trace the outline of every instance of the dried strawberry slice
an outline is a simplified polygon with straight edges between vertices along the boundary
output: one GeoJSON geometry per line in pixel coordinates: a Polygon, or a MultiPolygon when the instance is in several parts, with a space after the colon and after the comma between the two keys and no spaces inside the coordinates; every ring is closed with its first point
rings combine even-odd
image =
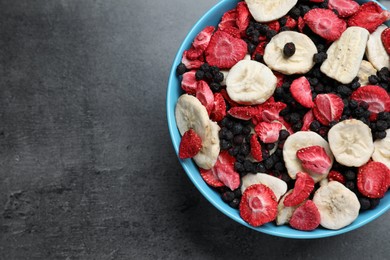
{"type": "Polygon", "coordinates": [[[235,118],[243,120],[250,120],[254,115],[257,111],[258,110],[254,107],[250,106],[238,106],[236,107],[231,107],[233,108],[229,109],[228,114],[235,118]]]}
{"type": "Polygon", "coordinates": [[[319,211],[316,205],[313,201],[309,200],[302,205],[297,208],[293,213],[289,222],[290,226],[298,230],[307,231],[308,231],[316,229],[319,225],[321,220],[319,211]]]}
{"type": "Polygon", "coordinates": [[[263,160],[261,145],[256,134],[253,134],[250,139],[250,145],[251,149],[250,151],[252,156],[255,160],[259,161],[259,162],[263,160]]]}
{"type": "Polygon", "coordinates": [[[347,22],[349,26],[358,26],[362,27],[366,29],[371,33],[375,31],[380,25],[390,19],[390,12],[382,10],[380,6],[374,2],[368,2],[362,5],[361,5],[359,9],[354,15],[349,18],[347,22]]]}
{"type": "Polygon", "coordinates": [[[209,185],[213,187],[217,188],[225,186],[219,179],[216,173],[216,171],[211,170],[213,169],[207,170],[200,168],[199,167],[200,174],[204,181],[209,185]]]}
{"type": "Polygon", "coordinates": [[[274,143],[278,140],[279,136],[279,133],[282,128],[282,124],[278,122],[269,122],[271,123],[265,122],[261,122],[255,127],[255,131],[259,137],[262,142],[267,143],[274,143]]]}
{"type": "Polygon", "coordinates": [[[203,63],[204,65],[204,62],[198,59],[192,60],[187,57],[189,51],[187,50],[183,52],[182,60],[181,61],[185,66],[188,69],[196,69],[200,68],[203,63]]]}
{"type": "Polygon", "coordinates": [[[345,184],[346,180],[344,176],[344,174],[343,176],[340,172],[333,170],[331,171],[330,171],[327,177],[328,181],[337,181],[343,184],[345,184]]]}
{"type": "Polygon", "coordinates": [[[269,42],[264,41],[260,41],[260,42],[256,47],[255,51],[252,54],[252,59],[255,59],[256,58],[256,54],[263,56],[264,54],[265,48],[268,43],[269,42]]]}
{"type": "Polygon", "coordinates": [[[207,48],[205,52],[206,56],[206,60],[209,65],[218,67],[221,69],[228,69],[244,58],[247,52],[247,46],[246,42],[240,39],[234,37],[229,34],[222,31],[216,31],[213,35],[207,48]]]}
{"type": "Polygon", "coordinates": [[[186,93],[190,94],[195,95],[197,88],[197,81],[195,76],[196,72],[196,70],[190,70],[192,71],[185,72],[182,76],[181,87],[186,93]]]}
{"type": "Polygon", "coordinates": [[[236,9],[232,9],[224,13],[224,14],[222,17],[221,21],[218,25],[218,28],[222,30],[225,28],[230,27],[235,27],[237,26],[236,21],[237,17],[237,13],[236,9]]]}
{"type": "Polygon", "coordinates": [[[346,22],[338,17],[334,12],[328,9],[315,8],[306,13],[303,18],[305,22],[310,28],[312,31],[325,39],[331,41],[337,40],[346,29],[346,22]]]}
{"type": "Polygon", "coordinates": [[[309,82],[305,76],[299,77],[301,78],[296,79],[291,83],[290,90],[292,96],[298,103],[307,108],[311,108],[315,105],[312,99],[312,94],[309,82]]]}
{"type": "Polygon", "coordinates": [[[218,177],[221,181],[226,186],[232,190],[233,190],[237,189],[240,185],[240,176],[234,169],[234,164],[236,160],[235,158],[228,153],[228,151],[222,151],[219,155],[217,159],[217,161],[214,167],[212,168],[217,171],[216,172],[218,177]]]}
{"type": "Polygon", "coordinates": [[[321,94],[317,95],[314,101],[315,106],[313,108],[313,112],[315,117],[321,124],[325,125],[329,125],[330,122],[335,121],[340,119],[342,115],[344,107],[344,104],[342,100],[339,96],[329,93],[331,94],[321,94]]]}
{"type": "Polygon", "coordinates": [[[201,102],[203,106],[205,106],[209,116],[214,108],[214,95],[206,81],[200,80],[202,81],[198,81],[197,86],[196,94],[196,98],[201,102]]]}
{"type": "Polygon", "coordinates": [[[368,110],[375,116],[377,113],[382,112],[389,112],[390,110],[390,99],[389,95],[386,90],[378,86],[374,85],[366,85],[368,86],[363,86],[354,91],[351,95],[351,99],[356,101],[359,102],[364,102],[369,104],[368,110]]]}
{"type": "Polygon", "coordinates": [[[295,20],[291,17],[287,15],[286,18],[287,20],[285,26],[289,28],[290,29],[294,29],[297,25],[297,21],[295,20]]]}
{"type": "Polygon", "coordinates": [[[243,1],[238,3],[236,8],[237,14],[236,24],[239,30],[242,35],[245,35],[245,31],[249,25],[250,19],[251,16],[248,8],[246,2],[243,1]]]}
{"type": "Polygon", "coordinates": [[[226,104],[224,99],[221,93],[214,93],[214,107],[210,115],[210,119],[211,119],[216,122],[218,122],[222,120],[226,115],[226,104]]]}
{"type": "Polygon", "coordinates": [[[328,172],[332,165],[331,160],[323,147],[319,146],[308,146],[310,147],[306,147],[299,149],[296,153],[297,158],[301,161],[302,167],[312,173],[319,174],[324,174],[328,172]]]}
{"type": "Polygon", "coordinates": [[[238,188],[240,184],[240,177],[238,173],[234,169],[234,164],[236,160],[233,156],[229,155],[228,151],[222,151],[219,155],[215,164],[210,170],[200,169],[201,176],[209,185],[215,187],[219,187],[226,186],[232,190],[234,190],[238,188]]]}
{"type": "Polygon", "coordinates": [[[314,115],[312,111],[313,110],[309,110],[304,116],[302,122],[303,120],[303,125],[301,129],[301,131],[308,131],[310,128],[311,123],[313,122],[315,118],[314,119],[314,115]]]}
{"type": "Polygon", "coordinates": [[[365,196],[371,198],[382,198],[385,194],[389,187],[390,181],[389,183],[390,177],[390,171],[388,167],[382,163],[370,161],[366,164],[360,167],[359,168],[357,178],[357,184],[359,192],[365,196]]]}
{"type": "Polygon", "coordinates": [[[350,0],[329,0],[328,4],[328,8],[332,10],[333,9],[335,9],[340,17],[344,17],[342,18],[348,17],[354,14],[358,11],[360,6],[356,1],[350,0]]]}
{"type": "Polygon", "coordinates": [[[179,158],[183,159],[195,157],[194,156],[201,150],[202,146],[202,140],[199,136],[193,129],[190,129],[184,133],[181,140],[179,147],[179,158]]]}
{"type": "Polygon", "coordinates": [[[314,187],[314,181],[312,177],[308,174],[304,172],[298,172],[297,174],[297,178],[292,192],[285,197],[284,202],[283,202],[286,207],[295,206],[299,205],[301,203],[308,198],[311,192],[313,191],[314,187]]]}
{"type": "Polygon", "coordinates": [[[281,27],[279,22],[277,20],[273,21],[265,24],[268,25],[269,29],[273,30],[277,32],[279,32],[281,27]]]}
{"type": "Polygon", "coordinates": [[[272,190],[268,187],[262,184],[255,184],[248,187],[244,192],[240,202],[239,211],[240,215],[244,221],[253,226],[256,227],[272,221],[276,218],[277,214],[277,203],[275,195],[272,190]]]}
{"type": "Polygon", "coordinates": [[[386,52],[390,55],[390,28],[386,28],[382,33],[381,35],[381,39],[384,47],[385,47],[386,52]]]}

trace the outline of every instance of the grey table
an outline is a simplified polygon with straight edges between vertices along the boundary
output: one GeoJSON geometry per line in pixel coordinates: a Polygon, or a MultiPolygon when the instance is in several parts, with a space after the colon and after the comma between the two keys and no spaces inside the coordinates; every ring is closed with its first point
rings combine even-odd
{"type": "Polygon", "coordinates": [[[144,0],[1,0],[0,5],[0,259],[259,259],[285,258],[298,259],[384,259],[390,256],[390,214],[386,214],[362,228],[340,236],[317,240],[292,240],[269,236],[241,226],[218,211],[196,190],[181,168],[170,142],[165,115],[165,94],[169,70],[176,51],[190,28],[199,17],[218,1],[144,0]]]}

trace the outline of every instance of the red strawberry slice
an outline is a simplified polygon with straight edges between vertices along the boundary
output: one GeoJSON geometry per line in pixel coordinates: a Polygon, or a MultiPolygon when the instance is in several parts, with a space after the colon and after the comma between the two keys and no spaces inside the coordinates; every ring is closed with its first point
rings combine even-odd
{"type": "Polygon", "coordinates": [[[390,55],[390,28],[386,28],[382,33],[381,35],[381,39],[384,47],[387,53],[390,55]]]}
{"type": "Polygon", "coordinates": [[[238,3],[236,8],[237,14],[236,24],[238,28],[242,35],[245,35],[245,31],[247,28],[249,24],[250,20],[250,13],[248,8],[246,2],[243,1],[238,3]]]}
{"type": "Polygon", "coordinates": [[[339,172],[334,170],[333,170],[331,171],[330,171],[327,177],[328,181],[337,181],[343,184],[345,184],[346,180],[344,176],[339,172]]]}
{"type": "Polygon", "coordinates": [[[319,226],[321,219],[319,211],[317,207],[313,201],[309,200],[308,200],[294,211],[289,222],[290,226],[298,230],[306,231],[310,231],[315,229],[319,226]]]}
{"type": "Polygon", "coordinates": [[[199,49],[200,50],[205,51],[210,41],[212,35],[215,29],[215,27],[213,26],[207,26],[196,36],[192,44],[195,49],[199,49]]]}
{"type": "Polygon", "coordinates": [[[190,129],[184,133],[181,140],[179,147],[179,158],[183,159],[195,157],[194,156],[201,150],[202,146],[202,140],[199,136],[193,129],[190,129]]]}
{"type": "Polygon", "coordinates": [[[329,125],[330,122],[340,119],[342,115],[344,107],[344,103],[340,97],[334,94],[330,93],[331,94],[321,94],[317,95],[314,101],[315,106],[313,108],[313,112],[315,117],[321,124],[325,125],[329,125]]]}
{"type": "Polygon", "coordinates": [[[228,151],[222,151],[219,155],[217,159],[217,161],[214,167],[212,168],[217,171],[216,172],[218,177],[221,181],[226,186],[232,190],[233,190],[237,189],[240,185],[240,176],[234,169],[234,164],[236,160],[235,158],[228,153],[228,151]]]}
{"type": "Polygon", "coordinates": [[[218,122],[222,120],[226,115],[226,104],[224,99],[221,93],[214,93],[214,107],[210,115],[210,119],[216,122],[218,122]]]}
{"type": "Polygon", "coordinates": [[[182,76],[181,88],[187,93],[193,95],[195,95],[197,88],[197,81],[195,76],[196,72],[196,70],[190,70],[192,71],[185,72],[182,76]]]}
{"type": "Polygon", "coordinates": [[[334,12],[328,9],[315,8],[311,10],[305,14],[303,19],[313,32],[317,34],[327,40],[332,41],[337,40],[346,29],[346,22],[338,17],[334,12]]]}
{"type": "Polygon", "coordinates": [[[328,172],[332,165],[331,160],[323,147],[319,146],[310,146],[303,148],[299,149],[296,153],[296,155],[301,162],[303,168],[311,172],[311,173],[320,174],[324,174],[328,172]]]}
{"type": "Polygon", "coordinates": [[[278,140],[279,136],[279,133],[282,128],[282,124],[278,122],[269,122],[271,123],[265,122],[261,122],[255,127],[255,131],[259,137],[262,142],[267,143],[274,143],[278,140]]]}
{"type": "Polygon", "coordinates": [[[203,63],[204,65],[204,62],[198,59],[192,60],[191,60],[187,57],[188,53],[188,50],[187,50],[183,52],[183,54],[181,62],[185,65],[187,69],[196,69],[200,68],[203,63]]]}
{"type": "Polygon", "coordinates": [[[299,17],[297,23],[298,28],[299,32],[300,32],[302,33],[304,28],[306,24],[303,18],[301,17],[299,17]]]}
{"type": "Polygon", "coordinates": [[[277,20],[273,21],[265,24],[268,25],[269,29],[274,30],[277,32],[279,32],[281,27],[279,22],[277,20]]]}
{"type": "Polygon", "coordinates": [[[256,227],[272,221],[276,218],[277,214],[277,204],[276,197],[272,190],[268,187],[262,184],[256,184],[248,187],[244,192],[242,196],[239,208],[239,212],[242,219],[252,226],[256,227]]]}
{"type": "Polygon", "coordinates": [[[291,29],[294,29],[297,25],[297,21],[291,17],[290,16],[286,16],[287,21],[286,22],[285,26],[291,29]]]}
{"type": "Polygon", "coordinates": [[[234,164],[236,160],[233,156],[229,155],[228,151],[222,151],[219,155],[215,164],[210,170],[201,169],[201,174],[204,180],[211,186],[215,187],[219,187],[226,186],[232,190],[234,190],[238,188],[240,184],[240,177],[238,173],[234,169],[234,164]]]}
{"type": "Polygon", "coordinates": [[[241,38],[241,33],[239,29],[235,27],[225,27],[222,29],[219,30],[229,34],[230,35],[235,38],[241,38]]]}
{"type": "Polygon", "coordinates": [[[198,81],[196,93],[196,98],[201,102],[203,106],[205,106],[208,113],[210,115],[214,107],[214,95],[206,81],[200,80],[202,81],[198,81]]]}
{"type": "Polygon", "coordinates": [[[222,89],[220,92],[224,98],[228,103],[231,107],[233,107],[240,106],[240,105],[231,99],[228,94],[226,90],[227,89],[222,89]]]}
{"type": "Polygon", "coordinates": [[[301,131],[309,131],[310,127],[310,125],[314,120],[314,115],[312,111],[313,110],[309,110],[304,116],[302,122],[303,120],[303,125],[301,129],[301,131]]]}
{"type": "Polygon", "coordinates": [[[365,196],[371,198],[382,198],[385,194],[389,187],[390,181],[389,183],[390,177],[390,171],[388,167],[382,163],[378,162],[371,161],[366,164],[360,167],[359,168],[357,178],[357,184],[359,192],[365,196]]]}
{"type": "Polygon", "coordinates": [[[314,187],[314,181],[312,177],[308,174],[304,172],[298,172],[297,174],[297,178],[294,185],[293,191],[285,197],[284,202],[283,202],[286,207],[296,206],[298,205],[308,198],[311,192],[313,191],[314,187]]]}
{"type": "Polygon", "coordinates": [[[269,99],[267,101],[257,107],[259,109],[258,110],[254,115],[252,119],[252,120],[255,126],[256,125],[261,122],[271,122],[276,120],[280,122],[283,118],[280,116],[280,112],[287,106],[285,103],[281,102],[274,102],[273,100],[269,99]]]}
{"type": "Polygon", "coordinates": [[[356,13],[347,20],[348,26],[358,26],[362,27],[366,29],[371,33],[375,31],[380,25],[390,19],[390,12],[382,10],[380,6],[374,2],[369,2],[360,6],[360,7],[356,13]]]}
{"type": "Polygon", "coordinates": [[[339,16],[344,18],[347,17],[348,17],[354,14],[358,11],[360,6],[356,1],[350,0],[329,0],[328,4],[328,8],[332,10],[333,9],[337,10],[339,16]]]}
{"type": "Polygon", "coordinates": [[[247,52],[247,46],[246,42],[240,39],[234,37],[229,34],[222,31],[217,31],[213,35],[207,48],[205,52],[206,56],[206,61],[212,66],[216,66],[222,69],[228,69],[244,58],[247,52]]]}
{"type": "Polygon", "coordinates": [[[374,85],[368,85],[359,88],[352,93],[351,95],[351,99],[356,101],[359,102],[365,102],[369,104],[368,110],[372,113],[373,118],[375,118],[377,114],[377,113],[385,111],[385,112],[389,112],[390,110],[390,99],[389,95],[386,90],[378,86],[374,85]]]}
{"type": "Polygon", "coordinates": [[[312,99],[312,94],[309,82],[305,76],[303,76],[294,80],[292,83],[290,87],[290,91],[293,97],[298,103],[307,108],[311,108],[315,105],[312,99]]]}
{"type": "Polygon", "coordinates": [[[281,73],[277,72],[273,72],[277,79],[277,83],[276,87],[278,88],[282,86],[285,80],[285,75],[281,73]]]}
{"type": "Polygon", "coordinates": [[[250,144],[251,149],[250,151],[252,156],[255,160],[259,161],[259,162],[263,160],[262,153],[261,145],[256,134],[251,135],[250,144]]]}
{"type": "Polygon", "coordinates": [[[187,60],[189,60],[188,62],[196,61],[199,62],[199,60],[198,60],[204,52],[203,50],[194,48],[192,45],[191,48],[186,52],[186,56],[187,60]]]}
{"type": "Polygon", "coordinates": [[[240,106],[235,107],[231,107],[233,108],[229,109],[228,114],[235,118],[243,120],[250,120],[257,111],[258,110],[254,107],[248,106],[240,106]]]}
{"type": "Polygon", "coordinates": [[[204,181],[209,185],[216,188],[220,187],[224,187],[225,185],[219,179],[216,173],[216,171],[211,170],[207,170],[200,168],[199,167],[200,174],[204,181]]]}
{"type": "Polygon", "coordinates": [[[224,14],[222,17],[221,21],[218,25],[218,28],[223,30],[224,28],[229,27],[235,27],[237,26],[236,21],[237,17],[237,13],[236,9],[232,9],[224,13],[224,14]]]}
{"type": "Polygon", "coordinates": [[[269,42],[264,41],[260,41],[252,55],[252,59],[255,59],[256,55],[257,54],[263,56],[264,54],[265,48],[268,43],[269,42]]]}

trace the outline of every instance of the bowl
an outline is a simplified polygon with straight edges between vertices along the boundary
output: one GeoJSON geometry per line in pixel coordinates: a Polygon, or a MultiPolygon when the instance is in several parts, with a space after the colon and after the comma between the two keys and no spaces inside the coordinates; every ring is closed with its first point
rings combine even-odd
{"type": "MultiPolygon", "coordinates": [[[[238,210],[232,208],[222,200],[219,194],[205,183],[200,174],[193,160],[188,159],[184,160],[178,159],[189,178],[206,199],[225,215],[244,226],[263,233],[280,237],[302,239],[310,239],[334,236],[354,230],[372,221],[380,216],[390,208],[390,190],[385,196],[380,203],[375,209],[366,211],[359,214],[358,218],[350,225],[338,230],[329,230],[320,227],[312,231],[301,231],[293,229],[287,225],[277,226],[273,223],[268,223],[259,227],[253,227],[246,223],[240,216],[238,210]]],[[[235,7],[238,1],[236,0],[221,0],[200,18],[186,36],[177,53],[170,72],[168,85],[167,89],[166,104],[168,125],[170,134],[174,148],[177,155],[181,138],[177,127],[174,112],[176,103],[180,95],[184,93],[181,89],[179,79],[176,73],[176,67],[181,61],[182,53],[191,46],[191,44],[196,35],[205,27],[211,25],[216,26],[224,13],[229,10],[235,7]]],[[[361,0],[363,1],[356,1],[360,3],[369,2],[361,0]]],[[[386,9],[382,4],[382,9],[386,9]]]]}

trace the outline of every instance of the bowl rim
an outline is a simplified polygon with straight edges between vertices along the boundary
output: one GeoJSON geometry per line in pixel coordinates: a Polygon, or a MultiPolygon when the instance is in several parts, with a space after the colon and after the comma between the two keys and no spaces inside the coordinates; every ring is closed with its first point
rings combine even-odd
{"type": "MultiPolygon", "coordinates": [[[[237,213],[237,210],[232,208],[222,201],[220,197],[213,196],[216,192],[203,181],[193,175],[193,167],[200,176],[199,171],[193,160],[183,160],[178,158],[181,165],[192,182],[205,198],[215,207],[225,215],[237,222],[251,229],[270,235],[287,238],[302,239],[314,239],[334,236],[355,230],[376,219],[390,209],[390,190],[382,200],[387,198],[385,206],[380,205],[375,209],[360,213],[358,218],[351,224],[339,230],[333,230],[325,229],[320,227],[313,231],[301,231],[293,229],[287,225],[277,226],[271,222],[259,227],[254,227],[245,222],[237,213]]],[[[166,113],[169,132],[174,149],[177,157],[180,140],[180,136],[176,125],[176,121],[174,113],[174,109],[176,101],[171,94],[175,86],[180,88],[177,84],[178,78],[176,74],[176,68],[181,60],[182,54],[189,46],[197,34],[204,28],[203,23],[214,13],[219,12],[226,5],[228,6],[234,3],[233,8],[239,0],[221,0],[203,14],[199,20],[195,23],[186,35],[179,48],[175,56],[171,66],[166,94],[166,113]]],[[[377,3],[385,10],[387,9],[380,3],[374,0],[360,0],[359,3],[372,1],[377,3]]]]}

